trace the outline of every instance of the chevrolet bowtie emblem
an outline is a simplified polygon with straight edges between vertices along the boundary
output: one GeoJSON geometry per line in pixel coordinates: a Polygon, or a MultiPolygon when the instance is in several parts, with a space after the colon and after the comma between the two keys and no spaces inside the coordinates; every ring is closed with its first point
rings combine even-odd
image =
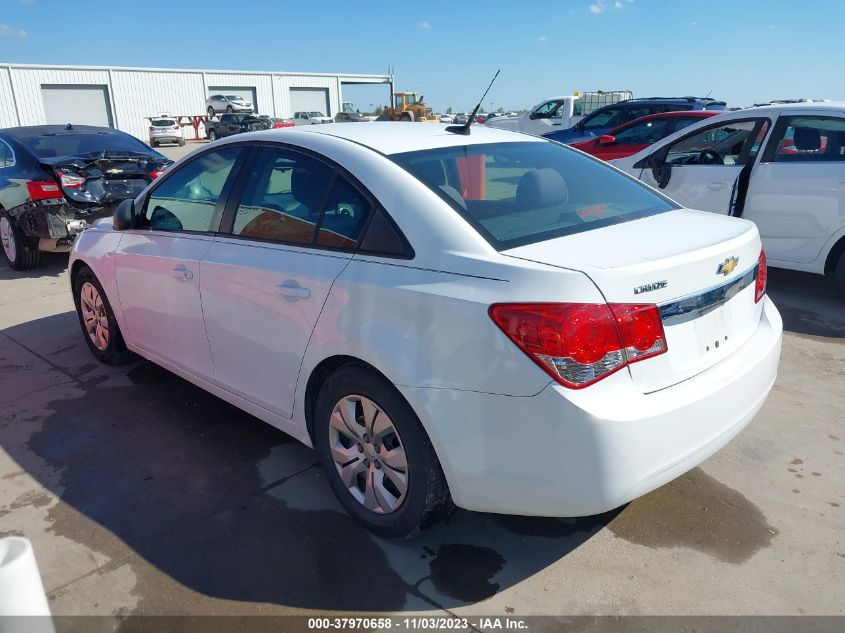
{"type": "Polygon", "coordinates": [[[738,257],[729,257],[723,262],[718,266],[717,273],[726,276],[733,272],[736,268],[738,264],[738,257]]]}
{"type": "Polygon", "coordinates": [[[115,175],[118,174],[123,173],[123,170],[118,168],[111,168],[105,172],[111,175],[115,175]]]}

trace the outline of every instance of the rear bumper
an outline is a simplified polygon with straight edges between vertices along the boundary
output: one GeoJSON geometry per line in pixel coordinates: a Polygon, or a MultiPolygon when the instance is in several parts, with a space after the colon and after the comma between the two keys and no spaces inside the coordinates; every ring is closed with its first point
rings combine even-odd
{"type": "Polygon", "coordinates": [[[647,395],[636,389],[627,372],[620,372],[585,390],[573,391],[552,383],[533,397],[515,397],[442,389],[400,387],[420,417],[442,462],[455,504],[471,510],[512,514],[552,516],[585,516],[609,511],[661,486],[702,462],[735,437],[759,411],[775,381],[781,348],[782,321],[773,303],[766,297],[759,328],[743,347],[718,365],[678,385],[647,395]]]}
{"type": "Polygon", "coordinates": [[[13,210],[12,214],[17,220],[18,224],[25,235],[36,239],[72,240],[79,231],[95,220],[112,214],[116,205],[106,205],[101,207],[77,208],[66,202],[29,202],[13,210]]]}

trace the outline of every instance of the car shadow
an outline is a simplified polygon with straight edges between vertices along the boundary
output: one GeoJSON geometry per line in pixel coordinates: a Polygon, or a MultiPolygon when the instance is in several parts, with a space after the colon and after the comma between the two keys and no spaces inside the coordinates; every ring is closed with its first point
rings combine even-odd
{"type": "MultiPolygon", "coordinates": [[[[0,444],[20,466],[62,502],[48,507],[49,530],[119,562],[132,552],[137,583],[132,593],[141,597],[135,614],[172,612],[174,603],[196,601],[197,593],[214,598],[320,610],[352,612],[442,609],[482,601],[528,578],[561,559],[592,537],[618,513],[569,520],[497,516],[460,511],[414,540],[388,542],[357,526],[336,502],[317,463],[316,453],[281,432],[166,371],[141,359],[117,368],[94,366],[71,312],[4,329],[0,338],[0,359],[8,337],[27,346],[73,380],[13,401],[0,414],[0,444]],[[50,340],[38,336],[45,331],[62,331],[50,340]]],[[[8,369],[0,361],[0,381],[25,381],[28,375],[19,364],[8,369]]]]}
{"type": "Polygon", "coordinates": [[[845,294],[835,280],[818,275],[787,270],[770,268],[767,286],[767,292],[781,313],[786,331],[801,334],[834,338],[845,338],[845,294]]]}

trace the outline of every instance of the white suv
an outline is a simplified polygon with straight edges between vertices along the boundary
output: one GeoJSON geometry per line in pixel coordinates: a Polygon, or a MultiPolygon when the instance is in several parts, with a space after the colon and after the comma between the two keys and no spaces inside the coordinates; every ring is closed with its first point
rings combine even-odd
{"type": "Polygon", "coordinates": [[[797,103],[770,105],[722,114],[688,127],[629,157],[613,161],[614,165],[657,188],[685,207],[748,219],[757,225],[771,266],[834,276],[845,291],[845,103],[797,103]]]}
{"type": "Polygon", "coordinates": [[[184,147],[185,141],[182,135],[182,128],[174,118],[169,118],[163,117],[151,119],[149,130],[149,139],[151,147],[156,147],[162,143],[174,143],[184,147]]]}

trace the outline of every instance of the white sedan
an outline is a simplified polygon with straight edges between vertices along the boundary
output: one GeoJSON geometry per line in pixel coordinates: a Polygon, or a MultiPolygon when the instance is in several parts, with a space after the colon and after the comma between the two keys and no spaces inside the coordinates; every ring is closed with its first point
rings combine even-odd
{"type": "Polygon", "coordinates": [[[728,113],[695,124],[632,156],[611,163],[659,189],[683,206],[752,220],[758,226],[771,266],[835,276],[845,291],[845,105],[833,103],[799,103],[764,106],[728,113]]]}
{"type": "Polygon", "coordinates": [[[97,359],[117,364],[136,352],[317,449],[329,481],[346,510],[375,533],[391,537],[412,535],[457,507],[486,512],[555,516],[591,515],[615,508],[670,481],[707,458],[740,432],[762,406],[776,377],[782,334],[781,316],[766,295],[766,262],[754,223],[685,209],[600,161],[545,139],[478,126],[463,136],[438,125],[400,126],[388,122],[362,126],[321,126],[244,134],[204,147],[181,159],[135,200],[122,203],[113,220],[104,220],[78,237],[71,256],[70,279],[84,337],[97,359]]]}

